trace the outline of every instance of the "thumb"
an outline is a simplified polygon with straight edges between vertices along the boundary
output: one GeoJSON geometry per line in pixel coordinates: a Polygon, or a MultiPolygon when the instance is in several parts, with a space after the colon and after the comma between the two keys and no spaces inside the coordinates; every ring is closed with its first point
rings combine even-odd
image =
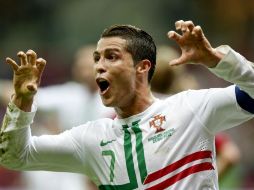
{"type": "Polygon", "coordinates": [[[187,62],[186,59],[186,57],[182,55],[182,56],[169,62],[169,63],[170,66],[174,66],[184,64],[187,62]]]}
{"type": "Polygon", "coordinates": [[[11,65],[11,66],[13,70],[13,71],[17,71],[19,67],[16,62],[12,59],[8,57],[6,59],[6,63],[10,65],[11,65]]]}

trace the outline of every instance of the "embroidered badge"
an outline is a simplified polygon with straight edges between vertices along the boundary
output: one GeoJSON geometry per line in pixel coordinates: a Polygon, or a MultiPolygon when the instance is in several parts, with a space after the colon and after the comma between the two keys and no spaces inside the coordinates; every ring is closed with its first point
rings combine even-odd
{"type": "Polygon", "coordinates": [[[156,129],[156,133],[166,130],[161,127],[164,121],[165,123],[166,119],[165,116],[161,116],[160,114],[155,116],[154,116],[152,121],[149,122],[151,128],[152,127],[156,129]]]}

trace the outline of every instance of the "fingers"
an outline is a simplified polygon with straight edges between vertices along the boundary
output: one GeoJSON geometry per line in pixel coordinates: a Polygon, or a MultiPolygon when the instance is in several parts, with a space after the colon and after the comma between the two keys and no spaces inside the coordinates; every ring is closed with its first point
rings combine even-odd
{"type": "Polygon", "coordinates": [[[186,21],[180,20],[175,23],[176,30],[181,30],[182,34],[185,34],[187,31],[187,33],[192,32],[195,26],[194,25],[192,21],[186,21]]]}
{"type": "Polygon", "coordinates": [[[186,57],[182,56],[180,58],[172,60],[169,64],[171,66],[175,66],[180,65],[186,63],[186,57]]]}
{"type": "Polygon", "coordinates": [[[10,65],[11,65],[11,66],[15,72],[16,71],[17,71],[19,67],[15,61],[8,57],[6,59],[6,63],[10,65]]]}
{"type": "Polygon", "coordinates": [[[20,59],[20,61],[21,65],[25,65],[29,64],[34,65],[36,64],[37,54],[32,50],[28,50],[25,54],[23,51],[19,51],[17,55],[20,59]]]}
{"type": "Polygon", "coordinates": [[[193,35],[196,37],[204,35],[203,34],[203,32],[200,26],[198,25],[194,27],[191,33],[193,35]]]}
{"type": "Polygon", "coordinates": [[[27,56],[23,51],[19,51],[17,54],[18,58],[19,57],[21,65],[26,65],[27,63],[27,56]]]}
{"type": "Polygon", "coordinates": [[[181,57],[170,62],[170,65],[175,65],[193,63],[203,63],[208,60],[206,60],[207,55],[211,54],[213,48],[211,46],[209,42],[206,38],[200,26],[197,25],[195,26],[192,21],[186,21],[180,20],[175,23],[175,24],[176,29],[181,31],[181,35],[171,30],[168,34],[169,38],[171,38],[175,40],[181,49],[182,53],[181,57]]]}
{"type": "Polygon", "coordinates": [[[35,65],[36,64],[37,54],[32,50],[28,50],[26,54],[27,56],[28,63],[32,64],[30,65],[35,65]]]}
{"type": "Polygon", "coordinates": [[[191,21],[186,21],[184,24],[190,32],[193,30],[194,26],[193,22],[191,21]]]}
{"type": "Polygon", "coordinates": [[[42,73],[45,67],[46,63],[46,61],[44,59],[40,58],[36,60],[36,64],[38,71],[39,69],[40,75],[42,73]]]}
{"type": "Polygon", "coordinates": [[[169,30],[168,35],[169,38],[174,40],[178,42],[181,38],[182,36],[178,34],[174,31],[170,31],[169,30]]]}
{"type": "Polygon", "coordinates": [[[182,20],[177,21],[175,22],[175,26],[176,30],[181,30],[182,26],[182,24],[185,22],[182,20]]]}
{"type": "Polygon", "coordinates": [[[27,53],[22,52],[24,51],[19,51],[17,54],[20,60],[20,65],[19,65],[12,59],[8,57],[6,59],[6,63],[10,65],[12,65],[11,66],[15,72],[16,71],[20,68],[19,67],[31,65],[32,66],[36,66],[39,72],[42,73],[46,64],[46,62],[45,60],[41,58],[37,59],[37,54],[32,50],[28,50],[27,53]]]}
{"type": "Polygon", "coordinates": [[[186,21],[180,20],[175,23],[176,30],[180,30],[181,32],[181,34],[179,34],[174,31],[170,31],[168,32],[168,36],[169,38],[174,40],[179,44],[180,44],[182,40],[191,39],[196,39],[200,38],[200,39],[204,37],[203,31],[202,30],[200,26],[195,26],[193,22],[191,21],[186,21]]]}

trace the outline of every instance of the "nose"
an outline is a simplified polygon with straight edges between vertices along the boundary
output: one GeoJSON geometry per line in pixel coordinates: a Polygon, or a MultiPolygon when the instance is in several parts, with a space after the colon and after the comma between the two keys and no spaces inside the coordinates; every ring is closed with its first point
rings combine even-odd
{"type": "Polygon", "coordinates": [[[100,73],[99,74],[106,72],[106,69],[104,64],[103,64],[101,60],[99,61],[95,64],[95,69],[96,73],[100,73]]]}

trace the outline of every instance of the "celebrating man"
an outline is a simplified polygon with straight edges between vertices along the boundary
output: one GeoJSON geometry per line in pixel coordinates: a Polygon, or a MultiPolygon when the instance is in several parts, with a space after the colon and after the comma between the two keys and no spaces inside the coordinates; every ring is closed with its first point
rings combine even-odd
{"type": "Polygon", "coordinates": [[[61,134],[54,136],[47,135],[36,137],[31,135],[30,128],[36,109],[33,100],[40,82],[41,76],[46,62],[42,58],[37,59],[36,53],[30,49],[27,53],[19,52],[20,64],[7,57],[7,63],[12,66],[14,73],[14,86],[15,92],[7,109],[1,130],[0,145],[0,163],[9,168],[20,170],[45,170],[75,172],[87,175],[96,183],[99,188],[108,190],[113,189],[147,189],[151,190],[174,189],[191,189],[195,190],[210,189],[218,189],[217,174],[215,159],[214,135],[218,132],[240,124],[253,117],[254,109],[254,73],[253,64],[227,46],[214,49],[207,40],[199,26],[195,26],[191,21],[176,21],[176,29],[181,31],[181,35],[171,30],[168,34],[169,38],[175,40],[182,50],[182,56],[169,64],[176,65],[191,63],[202,64],[219,77],[235,84],[224,88],[185,91],[163,100],[155,99],[150,90],[150,83],[156,64],[156,47],[151,36],[142,30],[128,25],[118,25],[110,27],[103,32],[94,53],[94,62],[95,79],[100,90],[100,95],[104,105],[114,107],[117,114],[116,119],[99,119],[73,128],[61,134]]]}

